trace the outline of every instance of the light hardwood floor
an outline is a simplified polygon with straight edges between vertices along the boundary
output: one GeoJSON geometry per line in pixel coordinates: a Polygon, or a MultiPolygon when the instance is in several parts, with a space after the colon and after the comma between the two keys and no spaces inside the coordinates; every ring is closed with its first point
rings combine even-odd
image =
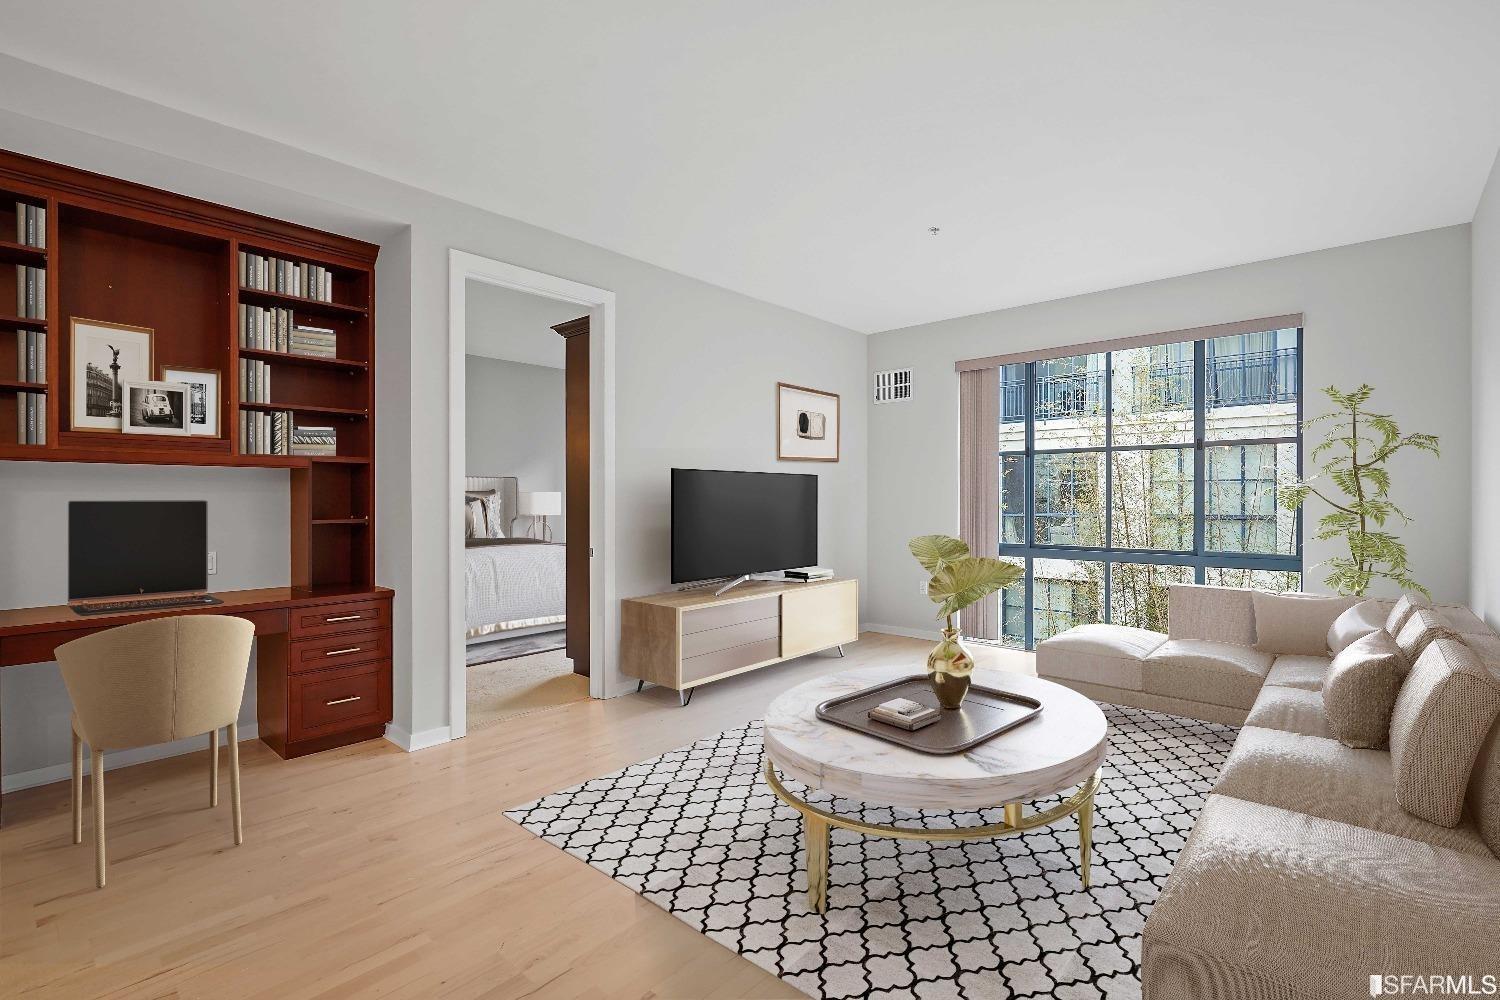
{"type": "MultiPolygon", "coordinates": [[[[778,692],[813,675],[904,659],[918,669],[931,642],[867,633],[843,657],[818,654],[705,687],[682,709],[673,691],[656,689],[618,699],[575,703],[508,721],[450,744],[409,755],[382,740],[286,762],[259,743],[243,743],[245,845],[232,847],[229,807],[206,808],[206,755],[196,754],[108,772],[110,879],[108,889],[94,889],[91,851],[71,844],[67,783],[8,795],[0,838],[0,997],[258,998],[637,997],[797,997],[800,993],[601,874],[503,818],[502,810],[759,717],[778,692]]],[[[1031,673],[1030,654],[985,650],[981,660],[1031,673]]]]}

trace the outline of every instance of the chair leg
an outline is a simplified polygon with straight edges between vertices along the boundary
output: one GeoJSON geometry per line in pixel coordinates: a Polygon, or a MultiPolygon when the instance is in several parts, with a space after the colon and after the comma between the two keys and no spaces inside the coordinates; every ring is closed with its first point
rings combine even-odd
{"type": "Polygon", "coordinates": [[[71,787],[72,811],[72,842],[76,845],[82,843],[82,814],[83,796],[82,779],[83,757],[83,745],[79,736],[75,730],[72,734],[72,764],[71,787]]]}
{"type": "Polygon", "coordinates": [[[234,842],[236,846],[243,845],[242,816],[237,721],[229,723],[228,732],[230,779],[230,788],[234,833],[234,842]]]}
{"type": "Polygon", "coordinates": [[[106,857],[104,791],[104,754],[96,748],[91,748],[92,790],[96,864],[96,883],[98,888],[104,888],[106,884],[106,857]]]}
{"type": "Polygon", "coordinates": [[[209,745],[210,751],[209,801],[210,807],[216,807],[219,803],[219,731],[216,727],[209,735],[210,739],[209,745]]]}

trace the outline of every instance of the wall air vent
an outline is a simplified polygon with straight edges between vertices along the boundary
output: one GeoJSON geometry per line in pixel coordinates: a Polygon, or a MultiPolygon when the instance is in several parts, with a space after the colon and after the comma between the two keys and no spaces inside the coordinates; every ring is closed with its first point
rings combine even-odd
{"type": "Polygon", "coordinates": [[[912,397],[913,387],[912,368],[880,371],[873,374],[873,403],[878,404],[909,401],[912,397]]]}

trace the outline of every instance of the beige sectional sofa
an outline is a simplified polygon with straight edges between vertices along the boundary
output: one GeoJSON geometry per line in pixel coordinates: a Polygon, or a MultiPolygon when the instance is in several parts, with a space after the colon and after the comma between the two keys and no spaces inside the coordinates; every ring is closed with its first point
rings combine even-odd
{"type": "MultiPolygon", "coordinates": [[[[1438,725],[1410,732],[1417,687],[1450,681],[1466,663],[1464,678],[1500,690],[1500,639],[1473,613],[1459,606],[1435,607],[1439,623],[1404,682],[1390,733],[1403,761],[1386,749],[1355,749],[1335,740],[1320,691],[1332,654],[1269,654],[1254,647],[1279,644],[1257,634],[1253,598],[1248,591],[1182,585],[1170,592],[1168,635],[1112,626],[1082,626],[1038,645],[1037,672],[1102,700],[1244,725],[1227,762],[1144,928],[1141,981],[1145,1000],[1290,999],[1373,996],[1371,977],[1425,977],[1425,991],[1412,980],[1382,980],[1383,993],[1401,985],[1407,995],[1432,995],[1430,976],[1467,977],[1475,995],[1500,988],[1500,722],[1467,737],[1438,725]],[[1432,750],[1463,739],[1484,741],[1462,787],[1443,789],[1453,774],[1412,785],[1412,747],[1432,750]],[[1430,792],[1460,796],[1457,824],[1432,823],[1402,806],[1430,792]]],[[[1367,602],[1345,617],[1377,621],[1392,602],[1367,602]]],[[[1350,603],[1319,604],[1330,624],[1350,603]]]]}

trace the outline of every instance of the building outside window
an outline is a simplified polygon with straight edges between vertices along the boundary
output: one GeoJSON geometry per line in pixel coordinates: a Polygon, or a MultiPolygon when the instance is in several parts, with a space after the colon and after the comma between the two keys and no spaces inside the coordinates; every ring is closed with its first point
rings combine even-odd
{"type": "Polygon", "coordinates": [[[1301,587],[1301,516],[1277,504],[1276,487],[1298,477],[1301,458],[1300,328],[1286,328],[1003,365],[999,375],[999,555],[1025,562],[1027,577],[1000,596],[1000,633],[1005,644],[1025,648],[1080,623],[1106,621],[1165,631],[1167,585],[1196,582],[1284,591],[1301,587]]]}

